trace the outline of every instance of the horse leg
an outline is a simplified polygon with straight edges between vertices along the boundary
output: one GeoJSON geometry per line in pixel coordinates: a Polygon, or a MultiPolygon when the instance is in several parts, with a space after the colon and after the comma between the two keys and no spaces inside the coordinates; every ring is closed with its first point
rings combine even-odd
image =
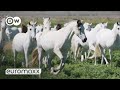
{"type": "MultiPolygon", "coordinates": [[[[101,65],[103,64],[104,56],[102,54],[101,65]]],[[[106,50],[104,48],[103,52],[105,53],[106,50]]]]}
{"type": "Polygon", "coordinates": [[[2,63],[4,61],[5,57],[5,55],[3,55],[2,59],[2,63]]]}
{"type": "Polygon", "coordinates": [[[41,68],[42,60],[43,55],[41,54],[43,54],[43,50],[42,47],[39,47],[38,50],[38,56],[39,68],[41,68]]]}
{"type": "Polygon", "coordinates": [[[107,65],[108,63],[108,62],[105,56],[105,49],[103,49],[100,45],[102,55],[102,59],[101,61],[104,62],[102,61],[104,59],[107,65]]]}
{"type": "MultiPolygon", "coordinates": [[[[74,58],[74,54],[75,52],[74,47],[76,46],[72,45],[71,46],[70,52],[71,58],[75,59],[74,58]]],[[[68,54],[68,56],[69,56],[69,55],[68,54]]]]}
{"type": "Polygon", "coordinates": [[[91,48],[90,50],[89,48],[87,58],[89,58],[91,52],[91,48]]]}
{"type": "Polygon", "coordinates": [[[8,40],[10,43],[10,35],[8,35],[8,40]]]}
{"type": "MultiPolygon", "coordinates": [[[[43,51],[42,47],[38,47],[38,59],[39,69],[41,69],[42,65],[41,67],[42,63],[43,56],[42,53],[43,55],[43,51]]],[[[39,79],[41,76],[41,74],[39,74],[39,79]]]]}
{"type": "Polygon", "coordinates": [[[102,54],[101,64],[102,66],[103,62],[104,59],[102,54]]]}
{"type": "Polygon", "coordinates": [[[5,51],[3,51],[2,62],[5,60],[5,51]]]}
{"type": "Polygon", "coordinates": [[[80,51],[80,47],[78,47],[77,52],[77,57],[79,57],[80,51]]]}
{"type": "Polygon", "coordinates": [[[19,53],[15,51],[17,50],[13,50],[14,58],[14,68],[16,67],[16,63],[17,53],[19,53]]]}
{"type": "Polygon", "coordinates": [[[24,62],[25,58],[25,54],[23,54],[24,56],[24,58],[21,64],[23,68],[24,66],[25,68],[25,60],[24,62]]]}
{"type": "Polygon", "coordinates": [[[87,55],[85,51],[84,54],[85,52],[85,61],[87,59],[87,55]]]}
{"type": "Polygon", "coordinates": [[[111,49],[109,49],[109,53],[110,63],[111,65],[111,58],[112,60],[111,53],[111,49]]]}
{"type": "Polygon", "coordinates": [[[83,54],[82,56],[81,54],[81,62],[83,62],[84,58],[83,54]]]}
{"type": "Polygon", "coordinates": [[[56,48],[55,47],[54,52],[60,59],[60,63],[58,67],[53,69],[55,70],[54,71],[60,70],[62,67],[62,65],[63,67],[65,63],[63,62],[64,60],[63,61],[63,56],[60,50],[58,49],[60,48],[56,48]]]}
{"type": "Polygon", "coordinates": [[[48,60],[48,67],[50,71],[51,69],[51,63],[52,57],[49,57],[48,60]]]}
{"type": "Polygon", "coordinates": [[[77,44],[76,42],[75,46],[74,50],[75,48],[74,54],[74,58],[76,62],[78,51],[79,47],[78,46],[78,42],[77,44]]]}
{"type": "Polygon", "coordinates": [[[91,50],[95,51],[95,46],[92,44],[91,43],[89,45],[88,57],[89,59],[92,59],[94,55],[90,56],[91,50]],[[89,56],[90,56],[90,57],[89,56]]]}
{"type": "Polygon", "coordinates": [[[48,57],[46,55],[43,59],[43,63],[45,66],[46,69],[47,65],[48,57]]]}
{"type": "Polygon", "coordinates": [[[97,65],[96,60],[97,62],[97,58],[95,54],[95,61],[94,65],[97,65]]]}
{"type": "Polygon", "coordinates": [[[25,60],[26,64],[25,62],[27,68],[28,66],[28,49],[26,47],[24,50],[25,60]]]}
{"type": "Polygon", "coordinates": [[[74,58],[76,62],[77,57],[76,53],[77,55],[77,49],[75,48],[74,54],[74,58]]]}
{"type": "Polygon", "coordinates": [[[108,63],[108,62],[105,56],[105,53],[103,53],[103,57],[106,63],[107,65],[108,63]]]}
{"type": "Polygon", "coordinates": [[[102,53],[102,54],[104,53],[100,51],[104,51],[103,50],[99,43],[95,45],[95,48],[93,56],[95,57],[95,64],[93,65],[96,65],[97,59],[97,52],[102,53]]]}
{"type": "Polygon", "coordinates": [[[51,74],[52,73],[51,62],[54,57],[54,53],[53,52],[49,52],[47,55],[48,60],[47,58],[48,62],[48,69],[51,70],[51,74]]]}
{"type": "Polygon", "coordinates": [[[81,51],[81,61],[83,61],[84,60],[83,51],[82,49],[81,51]]]}

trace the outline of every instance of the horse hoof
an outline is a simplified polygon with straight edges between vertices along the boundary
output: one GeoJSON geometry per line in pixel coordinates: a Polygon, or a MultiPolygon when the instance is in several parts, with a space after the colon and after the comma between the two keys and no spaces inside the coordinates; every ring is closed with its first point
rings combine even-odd
{"type": "Polygon", "coordinates": [[[109,65],[109,63],[106,63],[107,68],[109,65]]]}
{"type": "Polygon", "coordinates": [[[110,64],[108,63],[107,61],[106,65],[110,64]]]}
{"type": "Polygon", "coordinates": [[[56,75],[61,71],[59,70],[55,72],[52,73],[55,75],[56,75]]]}
{"type": "Polygon", "coordinates": [[[51,72],[49,73],[53,73],[53,67],[51,67],[51,72]]]}
{"type": "Polygon", "coordinates": [[[52,66],[51,71],[50,73],[56,75],[61,71],[59,70],[55,70],[52,66]]]}
{"type": "Polygon", "coordinates": [[[22,64],[22,67],[26,67],[25,66],[24,62],[20,63],[22,64]]]}

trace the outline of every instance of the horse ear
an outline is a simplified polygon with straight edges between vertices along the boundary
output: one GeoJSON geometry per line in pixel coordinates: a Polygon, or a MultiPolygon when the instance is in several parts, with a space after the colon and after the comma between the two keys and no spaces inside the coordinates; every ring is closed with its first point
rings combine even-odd
{"type": "Polygon", "coordinates": [[[108,22],[104,23],[106,24],[107,27],[108,22]]]}
{"type": "Polygon", "coordinates": [[[34,22],[35,25],[37,25],[37,22],[34,22]]]}
{"type": "Polygon", "coordinates": [[[31,25],[31,22],[30,22],[26,25],[31,25]]]}
{"type": "Polygon", "coordinates": [[[50,16],[49,19],[50,21],[50,16]]]}
{"type": "Polygon", "coordinates": [[[92,24],[93,23],[89,24],[92,25],[92,24]]]}
{"type": "Polygon", "coordinates": [[[27,25],[27,26],[30,25],[30,21],[27,25]]]}
{"type": "Polygon", "coordinates": [[[77,20],[77,25],[80,26],[81,22],[81,20],[77,20]]]}
{"type": "Polygon", "coordinates": [[[77,24],[81,23],[81,21],[79,20],[77,20],[77,24]]]}
{"type": "Polygon", "coordinates": [[[29,25],[31,24],[27,24],[27,28],[29,25]]]}
{"type": "Polygon", "coordinates": [[[81,23],[85,22],[83,21],[85,20],[81,20],[81,23]]]}
{"type": "Polygon", "coordinates": [[[120,25],[119,21],[118,23],[117,21],[117,25],[120,25]]]}
{"type": "Polygon", "coordinates": [[[104,22],[101,23],[104,24],[104,22]]]}

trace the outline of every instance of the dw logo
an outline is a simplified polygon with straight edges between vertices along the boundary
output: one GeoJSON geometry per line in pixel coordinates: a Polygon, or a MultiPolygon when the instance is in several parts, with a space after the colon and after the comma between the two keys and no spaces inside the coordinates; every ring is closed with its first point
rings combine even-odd
{"type": "Polygon", "coordinates": [[[21,24],[21,19],[18,17],[7,17],[6,20],[6,24],[10,26],[14,25],[17,26],[21,24]]]}

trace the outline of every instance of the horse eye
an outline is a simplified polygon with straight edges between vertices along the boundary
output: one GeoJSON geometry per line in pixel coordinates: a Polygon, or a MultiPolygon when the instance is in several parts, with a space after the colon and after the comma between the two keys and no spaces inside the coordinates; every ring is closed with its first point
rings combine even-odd
{"type": "Polygon", "coordinates": [[[30,30],[32,30],[31,28],[30,30]]]}
{"type": "Polygon", "coordinates": [[[41,29],[41,33],[43,30],[44,29],[41,29]]]}
{"type": "Polygon", "coordinates": [[[81,27],[78,27],[79,30],[81,30],[81,27]]]}

